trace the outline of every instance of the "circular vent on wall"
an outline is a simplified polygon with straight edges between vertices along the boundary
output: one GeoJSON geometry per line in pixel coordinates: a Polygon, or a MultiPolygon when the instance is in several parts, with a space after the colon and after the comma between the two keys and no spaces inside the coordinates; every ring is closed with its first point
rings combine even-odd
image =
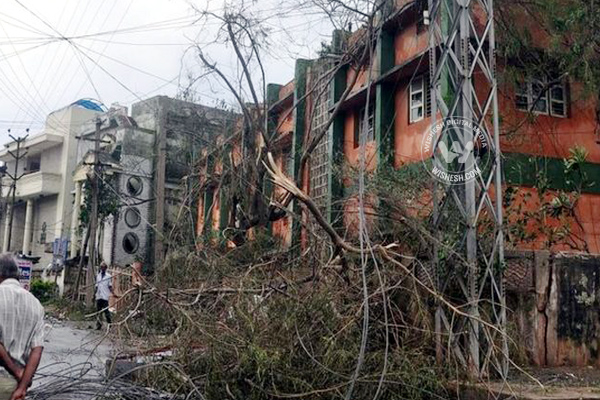
{"type": "Polygon", "coordinates": [[[141,215],[138,209],[136,208],[128,208],[125,213],[124,218],[126,225],[131,228],[135,228],[140,225],[141,221],[141,215]]]}
{"type": "Polygon", "coordinates": [[[126,189],[129,195],[132,196],[136,196],[140,194],[142,192],[143,188],[143,184],[142,179],[136,176],[133,176],[128,179],[126,186],[126,189]]]}
{"type": "Polygon", "coordinates": [[[129,232],[123,238],[123,240],[122,245],[125,252],[129,254],[133,254],[134,253],[138,250],[139,246],[139,239],[137,235],[135,233],[129,232]]]}

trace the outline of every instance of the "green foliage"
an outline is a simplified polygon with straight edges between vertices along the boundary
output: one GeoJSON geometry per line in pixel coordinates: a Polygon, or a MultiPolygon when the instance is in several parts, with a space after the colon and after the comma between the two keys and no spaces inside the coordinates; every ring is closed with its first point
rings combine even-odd
{"type": "MultiPolygon", "coordinates": [[[[103,220],[109,216],[117,213],[121,202],[114,188],[115,184],[114,174],[109,176],[104,176],[98,180],[98,212],[99,220],[103,220]]],[[[86,226],[89,222],[91,213],[92,201],[92,190],[90,182],[85,182],[83,196],[84,202],[80,214],[80,221],[86,226]]]]}
{"type": "Polygon", "coordinates": [[[94,307],[88,309],[84,302],[73,301],[69,296],[65,296],[61,297],[55,296],[45,303],[45,309],[47,313],[61,319],[65,318],[70,321],[89,321],[89,316],[87,319],[85,315],[96,312],[94,307]]]}
{"type": "Polygon", "coordinates": [[[31,283],[30,291],[40,302],[45,303],[56,298],[58,289],[56,284],[53,282],[43,281],[38,279],[34,279],[31,283]]]}
{"type": "Polygon", "coordinates": [[[583,167],[589,155],[588,150],[582,146],[576,146],[569,150],[570,156],[563,160],[565,181],[567,185],[573,188],[578,193],[587,188],[592,187],[595,183],[589,179],[588,174],[584,171],[583,167]]]}
{"type": "Polygon", "coordinates": [[[600,45],[600,16],[597,3],[583,0],[548,0],[536,2],[529,2],[509,0],[498,0],[496,4],[497,12],[498,50],[500,56],[510,61],[507,66],[515,67],[531,75],[551,78],[567,73],[571,79],[582,82],[585,91],[589,94],[597,95],[600,87],[600,61],[598,49],[600,45]],[[547,42],[538,40],[540,33],[548,38],[547,42]],[[526,20],[533,23],[518,23],[526,20]]]}
{"type": "MultiPolygon", "coordinates": [[[[259,236],[256,240],[228,253],[220,253],[211,249],[191,254],[176,252],[170,255],[162,268],[155,275],[156,293],[161,293],[169,288],[167,297],[146,296],[142,308],[143,318],[129,326],[131,330],[157,346],[174,346],[174,359],[194,381],[207,399],[237,398],[251,400],[263,400],[290,395],[300,399],[341,399],[356,365],[362,334],[362,293],[355,274],[351,274],[346,281],[329,269],[320,269],[319,277],[307,280],[301,278],[311,275],[312,255],[300,258],[292,251],[277,251],[270,239],[259,236]]],[[[388,307],[390,325],[385,329],[382,298],[376,296],[370,300],[370,324],[365,364],[361,371],[353,398],[372,398],[377,390],[385,361],[387,367],[380,399],[412,399],[447,398],[444,387],[446,371],[436,366],[433,354],[433,336],[426,333],[431,327],[414,318],[415,312],[411,307],[417,294],[412,292],[412,286],[395,285],[389,291],[391,303],[388,307]],[[402,321],[402,327],[393,325],[390,321],[402,321]],[[415,330],[405,328],[404,324],[414,324],[415,330]]],[[[175,391],[188,384],[182,377],[162,369],[149,371],[143,379],[154,386],[175,391]]],[[[385,281],[398,282],[408,279],[405,274],[390,266],[381,265],[385,281]]],[[[370,293],[375,293],[380,284],[374,271],[370,268],[368,281],[370,293]]],[[[348,262],[354,265],[357,260],[350,258],[348,262]]]]}

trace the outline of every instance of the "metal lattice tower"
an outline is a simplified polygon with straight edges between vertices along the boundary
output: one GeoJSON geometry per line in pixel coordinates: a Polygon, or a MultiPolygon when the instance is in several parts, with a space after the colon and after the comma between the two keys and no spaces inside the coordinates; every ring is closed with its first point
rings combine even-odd
{"type": "Polygon", "coordinates": [[[456,184],[444,183],[436,179],[433,188],[433,230],[437,238],[433,250],[434,269],[439,292],[466,314],[456,313],[440,304],[436,314],[436,333],[438,340],[438,361],[452,357],[465,367],[471,377],[482,377],[497,374],[505,378],[508,368],[508,349],[505,331],[506,313],[503,279],[504,258],[503,249],[502,181],[500,157],[498,96],[496,74],[494,18],[493,0],[429,0],[429,47],[433,127],[442,122],[460,119],[474,122],[489,139],[488,146],[482,146],[476,128],[463,128],[458,136],[452,127],[446,125],[435,135],[433,150],[449,141],[459,141],[458,148],[468,149],[462,162],[463,171],[479,171],[475,179],[456,184]]]}

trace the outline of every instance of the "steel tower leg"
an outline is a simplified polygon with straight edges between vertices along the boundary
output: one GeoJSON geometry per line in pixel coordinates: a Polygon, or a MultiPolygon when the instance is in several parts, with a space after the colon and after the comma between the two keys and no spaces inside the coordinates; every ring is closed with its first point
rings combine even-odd
{"type": "Polygon", "coordinates": [[[432,107],[432,127],[442,122],[443,128],[435,136],[432,160],[450,170],[455,167],[456,175],[465,177],[464,181],[444,181],[436,177],[433,182],[433,235],[436,239],[433,248],[433,265],[439,292],[452,300],[464,313],[458,315],[440,305],[435,316],[438,362],[452,356],[462,365],[471,377],[483,377],[495,374],[506,377],[508,368],[508,349],[505,331],[506,309],[503,282],[504,257],[503,244],[502,185],[496,70],[493,0],[429,0],[429,54],[432,107]],[[446,156],[449,149],[455,151],[459,161],[447,161],[443,165],[438,163],[436,152],[442,146],[446,156]],[[470,121],[459,126],[451,121],[470,121]]]}

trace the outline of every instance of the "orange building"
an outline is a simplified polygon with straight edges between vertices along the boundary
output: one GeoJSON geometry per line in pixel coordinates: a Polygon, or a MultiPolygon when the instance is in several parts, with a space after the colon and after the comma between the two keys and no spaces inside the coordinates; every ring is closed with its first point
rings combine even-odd
{"type": "MultiPolygon", "coordinates": [[[[532,338],[531,358],[538,364],[600,364],[597,350],[584,342],[600,343],[600,329],[581,332],[579,319],[597,320],[598,299],[593,307],[580,304],[574,294],[595,291],[600,282],[593,260],[577,261],[547,255],[559,253],[600,255],[600,185],[595,181],[600,175],[600,144],[598,136],[598,100],[586,92],[583,84],[556,70],[536,75],[506,57],[497,65],[507,250],[535,250],[534,256],[507,256],[507,282],[510,290],[532,294],[537,306],[521,310],[519,328],[532,338]],[[568,316],[563,309],[578,310],[568,316]]],[[[388,170],[401,170],[422,162],[422,144],[431,124],[428,30],[424,20],[420,1],[395,0],[375,43],[374,56],[360,66],[342,57],[350,51],[359,53],[365,44],[365,32],[334,32],[332,42],[317,60],[297,60],[294,79],[285,85],[270,84],[267,89],[268,133],[273,139],[272,152],[277,166],[290,177],[302,183],[302,188],[315,202],[323,215],[341,233],[351,235],[357,231],[358,220],[357,184],[350,174],[361,162],[362,153],[367,174],[388,170]],[[321,135],[302,176],[299,180],[301,154],[313,140],[321,135]]],[[[236,133],[223,140],[225,151],[218,157],[207,155],[201,173],[204,191],[199,201],[198,234],[217,235],[233,223],[220,178],[224,167],[237,168],[242,152],[236,133]]],[[[270,223],[269,230],[285,247],[307,243],[312,219],[296,202],[292,202],[283,218],[270,223]]],[[[544,30],[529,23],[515,23],[515,29],[529,28],[540,53],[549,40],[544,30]]],[[[414,216],[431,209],[431,194],[425,189],[416,196],[414,216]]],[[[374,215],[378,199],[368,193],[364,198],[367,223],[372,226],[378,223],[374,215]]],[[[279,188],[265,187],[265,195],[274,203],[281,203],[287,193],[279,188]]],[[[483,98],[489,88],[475,80],[476,98],[483,98]]],[[[515,10],[514,21],[525,18],[515,10]]]]}
{"type": "MultiPolygon", "coordinates": [[[[299,60],[296,66],[295,79],[285,85],[268,85],[269,128],[274,138],[274,157],[278,166],[291,177],[296,177],[300,155],[304,147],[318,131],[333,109],[339,106],[339,112],[313,155],[303,178],[303,189],[313,197],[328,220],[341,228],[355,224],[356,202],[353,198],[354,183],[340,178],[333,170],[342,166],[357,167],[361,151],[360,138],[365,137],[365,166],[369,173],[388,166],[398,169],[421,160],[423,138],[431,125],[431,102],[429,91],[428,28],[424,25],[420,2],[397,0],[394,9],[390,11],[376,44],[375,59],[358,66],[350,63],[339,68],[334,76],[326,76],[336,63],[326,56],[313,60],[299,60]],[[342,93],[354,82],[343,104],[338,104],[342,93]],[[360,131],[366,127],[366,135],[360,131]]],[[[528,219],[524,232],[540,231],[537,235],[509,235],[516,247],[526,249],[579,250],[600,255],[600,189],[591,181],[600,173],[600,149],[597,132],[597,101],[585,93],[583,85],[564,77],[548,86],[553,76],[523,76],[516,82],[502,76],[504,65],[499,65],[499,103],[501,119],[501,146],[504,157],[503,169],[506,186],[519,188],[507,210],[509,223],[528,219]],[[564,160],[579,148],[585,150],[588,156],[579,164],[589,181],[561,205],[573,208],[558,217],[547,209],[573,190],[571,181],[565,177],[564,160]],[[542,193],[535,187],[542,175],[547,184],[542,193]],[[557,229],[540,229],[536,224],[557,229]]],[[[272,233],[288,245],[303,235],[300,228],[308,216],[292,217],[301,214],[297,204],[291,204],[289,215],[271,224],[272,233]]],[[[200,200],[199,233],[205,229],[207,220],[215,231],[224,226],[219,195],[213,189],[209,201],[205,196],[200,200]],[[209,220],[206,213],[210,208],[211,214],[209,220]]],[[[336,31],[329,52],[340,54],[348,47],[364,41],[364,32],[360,30],[354,33],[336,31]]],[[[275,203],[281,201],[286,193],[275,187],[269,195],[275,203]]],[[[531,29],[542,46],[546,41],[542,29],[531,29]]],[[[217,159],[213,167],[216,174],[223,166],[217,159]]]]}

